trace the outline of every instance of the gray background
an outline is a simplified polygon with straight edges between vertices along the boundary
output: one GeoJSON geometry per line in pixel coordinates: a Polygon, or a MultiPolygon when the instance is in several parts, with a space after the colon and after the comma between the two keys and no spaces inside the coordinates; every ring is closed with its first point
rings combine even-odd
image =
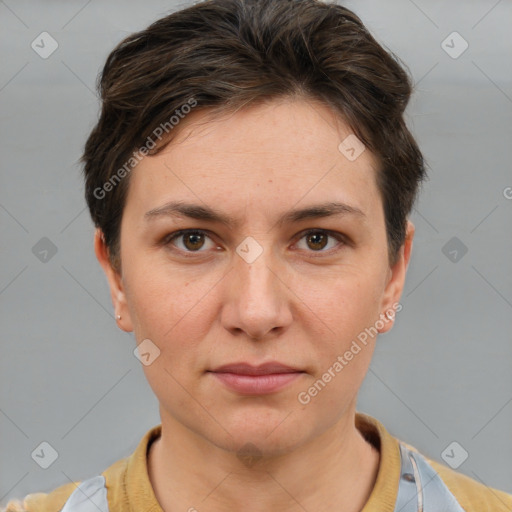
{"type": "MultiPolygon", "coordinates": [[[[134,450],[145,431],[160,422],[157,402],[133,353],[135,339],[117,328],[105,278],[93,252],[93,228],[85,204],[78,160],[86,137],[97,117],[98,103],[94,90],[96,75],[116,42],[184,3],[165,1],[64,1],[0,0],[0,31],[2,58],[0,77],[2,183],[0,190],[1,249],[0,288],[2,334],[0,365],[0,504],[34,491],[48,491],[64,483],[93,476],[134,450]],[[46,470],[36,464],[30,454],[44,440],[57,450],[59,458],[46,470]],[[48,59],[42,59],[30,46],[42,31],[48,31],[60,46],[48,59]],[[42,237],[48,237],[58,251],[44,263],[31,250],[42,237]]],[[[377,417],[392,433],[438,461],[449,443],[456,440],[470,455],[457,470],[488,485],[512,492],[512,272],[512,193],[512,137],[511,1],[364,0],[344,3],[358,13],[378,40],[407,62],[417,86],[406,117],[430,165],[430,177],[412,217],[417,229],[412,260],[402,301],[404,307],[392,332],[379,338],[375,356],[360,394],[359,410],[377,417]],[[455,60],[446,53],[440,43],[455,30],[470,44],[467,50],[455,60]],[[444,246],[455,236],[460,247],[444,246]],[[468,252],[461,257],[461,242],[468,252]]],[[[460,41],[448,44],[460,49],[460,41]]]]}

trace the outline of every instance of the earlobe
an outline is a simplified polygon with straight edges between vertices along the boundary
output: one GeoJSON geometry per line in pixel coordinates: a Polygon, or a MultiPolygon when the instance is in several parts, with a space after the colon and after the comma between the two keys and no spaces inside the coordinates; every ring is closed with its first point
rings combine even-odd
{"type": "Polygon", "coordinates": [[[115,314],[116,321],[119,327],[126,332],[133,332],[133,326],[127,305],[123,282],[120,273],[113,268],[109,256],[109,251],[103,234],[100,228],[96,228],[94,240],[94,247],[96,256],[107,278],[115,314]]]}

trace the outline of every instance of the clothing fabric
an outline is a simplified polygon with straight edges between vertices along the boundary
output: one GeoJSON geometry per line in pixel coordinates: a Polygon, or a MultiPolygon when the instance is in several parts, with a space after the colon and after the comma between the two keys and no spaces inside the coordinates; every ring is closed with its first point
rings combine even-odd
{"type": "MultiPolygon", "coordinates": [[[[404,443],[400,442],[401,462],[401,471],[399,481],[398,494],[394,512],[465,512],[462,508],[439,475],[419,452],[414,452],[406,447],[404,443]]],[[[61,512],[110,512],[107,495],[106,479],[101,474],[81,482],[67,500],[61,512]]],[[[196,510],[191,507],[188,512],[196,510]]]]}
{"type": "MultiPolygon", "coordinates": [[[[146,432],[133,454],[116,462],[96,478],[105,483],[109,512],[163,512],[156,499],[148,476],[147,455],[150,444],[160,436],[161,424],[146,432]]],[[[366,504],[361,512],[394,512],[401,498],[398,491],[404,451],[400,449],[401,441],[391,435],[379,421],[372,417],[362,413],[356,413],[356,426],[365,438],[369,442],[380,452],[380,462],[375,485],[366,504]]],[[[433,470],[433,477],[437,472],[445,486],[453,495],[457,503],[453,503],[454,507],[458,505],[466,512],[512,512],[512,495],[489,487],[423,455],[418,461],[424,459],[433,470]]],[[[18,512],[22,510],[29,512],[61,512],[68,499],[81,482],[67,483],[49,493],[36,493],[28,495],[22,502],[10,501],[4,512],[18,512]]],[[[414,453],[419,453],[412,445],[401,443],[414,453]]],[[[440,508],[439,512],[456,509],[440,508]]],[[[88,485],[90,481],[86,482],[81,483],[88,485]]]]}

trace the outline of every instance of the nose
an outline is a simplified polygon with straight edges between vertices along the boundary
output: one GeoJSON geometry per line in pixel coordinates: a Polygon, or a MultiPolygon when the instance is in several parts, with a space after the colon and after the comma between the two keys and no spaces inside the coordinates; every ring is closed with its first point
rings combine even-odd
{"type": "Polygon", "coordinates": [[[290,298],[294,296],[289,287],[283,267],[273,255],[270,245],[261,243],[255,244],[254,240],[246,246],[241,245],[234,257],[233,267],[226,277],[226,294],[221,317],[224,327],[234,335],[240,336],[242,332],[251,340],[261,340],[281,334],[292,323],[292,313],[290,307],[290,298]]]}

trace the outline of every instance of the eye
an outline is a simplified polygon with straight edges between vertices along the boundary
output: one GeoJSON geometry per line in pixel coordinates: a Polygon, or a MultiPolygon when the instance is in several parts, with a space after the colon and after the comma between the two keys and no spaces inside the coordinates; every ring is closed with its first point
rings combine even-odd
{"type": "Polygon", "coordinates": [[[337,245],[343,245],[345,241],[344,237],[341,233],[333,232],[321,229],[312,229],[302,234],[300,240],[305,239],[308,247],[314,252],[331,252],[330,249],[326,250],[322,250],[329,244],[328,239],[331,238],[338,240],[339,244],[337,245]]]}
{"type": "Polygon", "coordinates": [[[201,230],[193,229],[195,230],[182,230],[172,234],[164,240],[165,245],[171,244],[177,246],[181,250],[185,252],[205,252],[200,250],[205,244],[205,238],[211,239],[206,233],[205,231],[201,230]],[[183,246],[179,247],[172,242],[177,239],[181,239],[183,242],[183,246]]]}
{"type": "MultiPolygon", "coordinates": [[[[213,241],[206,231],[198,229],[187,229],[178,231],[166,237],[163,241],[164,245],[171,245],[175,247],[179,250],[186,253],[196,253],[205,252],[209,249],[202,250],[205,246],[205,239],[210,240],[211,244],[210,248],[216,247],[213,241]],[[181,241],[182,245],[175,243],[176,240],[181,241]]],[[[321,229],[311,229],[301,234],[300,240],[305,239],[307,246],[310,250],[309,252],[321,252],[325,253],[331,252],[332,248],[324,250],[329,243],[329,239],[335,239],[339,241],[338,245],[344,245],[346,242],[345,237],[340,233],[330,231],[321,229]]]]}

